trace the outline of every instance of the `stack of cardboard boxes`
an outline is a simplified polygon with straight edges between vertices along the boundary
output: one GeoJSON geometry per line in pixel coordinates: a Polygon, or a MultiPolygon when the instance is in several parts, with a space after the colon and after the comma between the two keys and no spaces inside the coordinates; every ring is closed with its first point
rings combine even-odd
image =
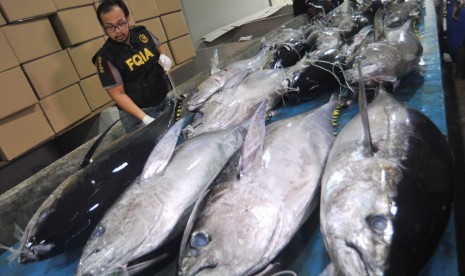
{"type": "MultiPolygon", "coordinates": [[[[25,153],[43,143],[65,132],[74,126],[90,118],[114,103],[101,86],[94,66],[91,61],[92,57],[105,41],[104,33],[96,17],[95,10],[99,3],[93,0],[0,0],[0,160],[9,161],[25,153]]],[[[125,0],[130,10],[131,16],[130,24],[144,25],[163,43],[175,65],[174,70],[193,58],[195,53],[179,0],[125,0]]]]}

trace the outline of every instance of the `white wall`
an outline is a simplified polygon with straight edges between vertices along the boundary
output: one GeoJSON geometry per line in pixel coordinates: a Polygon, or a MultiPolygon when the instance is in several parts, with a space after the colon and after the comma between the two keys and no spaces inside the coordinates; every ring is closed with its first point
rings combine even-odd
{"type": "Polygon", "coordinates": [[[201,41],[201,38],[208,33],[233,22],[262,10],[270,6],[270,0],[181,0],[184,12],[193,42],[195,47],[197,47],[201,41]]]}

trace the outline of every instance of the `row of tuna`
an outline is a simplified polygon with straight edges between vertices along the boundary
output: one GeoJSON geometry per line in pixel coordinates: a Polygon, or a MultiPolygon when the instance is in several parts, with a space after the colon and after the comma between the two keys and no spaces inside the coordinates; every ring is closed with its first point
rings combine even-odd
{"type": "Polygon", "coordinates": [[[422,48],[413,27],[413,20],[418,17],[419,2],[391,3],[353,3],[350,13],[338,9],[295,30],[287,29],[266,40],[257,56],[229,64],[202,82],[189,99],[187,108],[197,115],[192,119],[185,117],[174,123],[173,117],[176,107],[174,99],[160,119],[113,143],[86,166],[63,182],[38,210],[23,233],[20,249],[13,256],[26,263],[45,259],[86,243],[75,275],[109,275],[114,273],[133,274],[167,257],[166,246],[182,236],[178,264],[178,275],[254,275],[264,270],[284,249],[319,205],[321,232],[335,272],[345,275],[414,275],[419,272],[435,250],[448,219],[452,196],[453,161],[447,142],[439,130],[425,115],[400,103],[382,87],[389,84],[395,89],[402,78],[414,69],[421,57],[422,48]],[[267,123],[270,111],[281,103],[283,98],[299,101],[310,100],[322,94],[330,95],[334,91],[340,92],[322,106],[285,119],[267,123]],[[354,99],[360,92],[361,112],[350,121],[334,139],[332,121],[336,107],[354,99]],[[366,107],[364,84],[377,89],[375,100],[366,107]]]}

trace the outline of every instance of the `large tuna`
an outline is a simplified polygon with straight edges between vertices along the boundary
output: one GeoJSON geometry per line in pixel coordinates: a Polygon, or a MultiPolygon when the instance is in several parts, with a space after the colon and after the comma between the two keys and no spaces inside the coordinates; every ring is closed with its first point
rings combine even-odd
{"type": "Polygon", "coordinates": [[[180,275],[252,275],[260,271],[277,256],[280,251],[285,247],[305,220],[312,212],[317,204],[319,196],[319,182],[326,158],[334,138],[331,122],[332,116],[337,100],[333,98],[329,103],[315,110],[283,120],[275,122],[266,127],[266,136],[264,124],[258,129],[249,129],[241,156],[239,180],[236,170],[231,170],[222,177],[197,204],[184,233],[180,256],[180,275]]]}
{"type": "Polygon", "coordinates": [[[342,275],[417,275],[434,251],[446,225],[450,212],[452,195],[453,165],[452,155],[445,137],[426,116],[415,110],[407,107],[382,90],[368,109],[369,128],[362,126],[361,118],[358,114],[344,127],[334,143],[326,165],[322,181],[321,207],[320,218],[325,244],[336,270],[342,275]]]}
{"type": "Polygon", "coordinates": [[[209,97],[218,92],[229,82],[235,82],[236,79],[243,80],[248,73],[261,69],[267,62],[269,53],[271,48],[265,45],[256,56],[249,59],[241,60],[231,63],[220,71],[212,74],[199,85],[194,92],[188,103],[188,111],[195,111],[201,107],[209,97]]]}
{"type": "Polygon", "coordinates": [[[39,208],[29,222],[22,237],[19,252],[19,262],[26,263],[41,260],[56,255],[74,247],[83,245],[105,212],[128,186],[140,173],[151,150],[165,131],[174,122],[175,103],[171,102],[164,113],[153,123],[119,139],[111,144],[106,150],[94,157],[89,165],[69,177],[58,186],[39,208]]]}
{"type": "Polygon", "coordinates": [[[194,136],[206,132],[229,128],[241,124],[245,119],[250,118],[258,106],[262,101],[266,101],[266,109],[267,111],[276,106],[280,98],[279,96],[285,92],[287,88],[286,75],[280,70],[267,69],[254,72],[250,74],[241,82],[236,86],[229,87],[214,95],[206,102],[199,111],[203,115],[199,118],[195,118],[191,124],[193,129],[189,136],[194,136]]]}
{"type": "Polygon", "coordinates": [[[96,228],[85,248],[76,275],[109,275],[116,272],[124,271],[131,272],[128,263],[160,248],[183,231],[189,215],[196,200],[213,180],[229,159],[242,145],[246,130],[244,126],[200,135],[186,141],[173,152],[180,129],[180,123],[176,123],[157,145],[151,154],[140,177],[130,186],[124,194],[105,215],[96,228]]]}

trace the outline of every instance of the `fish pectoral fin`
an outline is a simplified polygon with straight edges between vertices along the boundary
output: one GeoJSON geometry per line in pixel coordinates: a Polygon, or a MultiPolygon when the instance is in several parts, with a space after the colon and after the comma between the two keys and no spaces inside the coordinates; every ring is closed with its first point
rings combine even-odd
{"type": "Polygon", "coordinates": [[[162,253],[159,255],[155,256],[152,258],[148,259],[143,256],[140,258],[141,260],[137,259],[128,263],[127,267],[127,271],[129,275],[133,275],[149,267],[162,261],[168,257],[169,257],[169,253],[162,253]]]}
{"type": "Polygon", "coordinates": [[[158,175],[162,173],[166,167],[168,163],[171,158],[178,140],[179,135],[184,124],[185,118],[183,118],[178,121],[165,133],[161,139],[157,144],[151,153],[147,160],[141,175],[143,180],[151,177],[154,175],[158,175]]]}
{"type": "Polygon", "coordinates": [[[223,89],[232,89],[237,87],[247,76],[250,72],[250,69],[242,71],[241,72],[237,74],[233,77],[227,81],[223,87],[223,89]]]}
{"type": "Polygon", "coordinates": [[[251,119],[248,127],[248,131],[246,136],[241,154],[240,163],[240,175],[243,175],[246,171],[260,162],[263,152],[263,146],[265,134],[266,105],[266,101],[262,101],[255,112],[251,119]]]}

